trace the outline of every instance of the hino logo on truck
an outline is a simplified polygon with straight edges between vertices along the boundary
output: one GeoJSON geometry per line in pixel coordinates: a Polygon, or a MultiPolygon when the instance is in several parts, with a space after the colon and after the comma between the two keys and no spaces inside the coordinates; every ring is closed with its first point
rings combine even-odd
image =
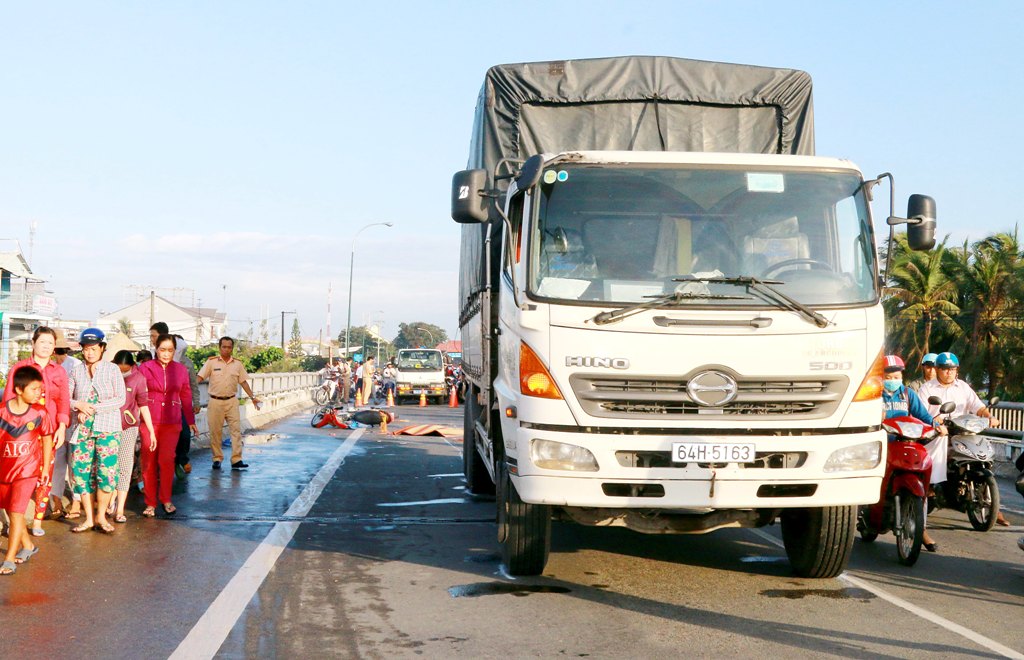
{"type": "Polygon", "coordinates": [[[694,375],[687,383],[687,391],[692,401],[703,406],[719,407],[731,403],[738,395],[738,386],[736,380],[728,374],[715,370],[707,370],[694,375]]]}
{"type": "Polygon", "coordinates": [[[628,359],[622,358],[613,358],[574,356],[567,356],[565,362],[566,366],[573,367],[594,367],[620,369],[628,369],[630,364],[628,359]]]}

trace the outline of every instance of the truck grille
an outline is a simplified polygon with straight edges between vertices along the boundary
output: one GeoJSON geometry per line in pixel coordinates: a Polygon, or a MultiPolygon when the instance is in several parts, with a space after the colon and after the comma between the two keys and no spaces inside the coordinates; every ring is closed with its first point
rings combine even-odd
{"type": "Polygon", "coordinates": [[[828,378],[794,379],[737,378],[738,393],[735,399],[722,407],[706,407],[693,402],[687,392],[687,380],[677,378],[625,378],[575,374],[570,377],[570,384],[585,413],[595,417],[646,419],[733,419],[744,416],[785,417],[789,419],[807,419],[824,418],[834,413],[850,381],[844,376],[828,378]]]}

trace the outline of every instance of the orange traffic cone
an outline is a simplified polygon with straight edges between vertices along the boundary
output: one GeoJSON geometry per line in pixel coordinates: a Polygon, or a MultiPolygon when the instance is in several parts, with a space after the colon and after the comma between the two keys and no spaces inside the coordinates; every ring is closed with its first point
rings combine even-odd
{"type": "Polygon", "coordinates": [[[388,393],[386,406],[389,407],[394,407],[395,405],[393,394],[391,390],[389,390],[388,393]]]}
{"type": "Polygon", "coordinates": [[[389,417],[388,413],[382,413],[381,417],[380,428],[381,433],[386,434],[388,433],[387,422],[388,424],[388,417],[389,417]]]}
{"type": "Polygon", "coordinates": [[[421,393],[419,401],[419,406],[422,407],[426,407],[427,403],[426,396],[424,391],[421,391],[421,393]]]}
{"type": "Polygon", "coordinates": [[[357,390],[355,396],[355,407],[357,408],[362,407],[363,403],[362,399],[361,390],[357,390]]]}
{"type": "Polygon", "coordinates": [[[457,408],[459,405],[458,399],[456,391],[456,387],[453,385],[450,391],[449,408],[457,408]]]}

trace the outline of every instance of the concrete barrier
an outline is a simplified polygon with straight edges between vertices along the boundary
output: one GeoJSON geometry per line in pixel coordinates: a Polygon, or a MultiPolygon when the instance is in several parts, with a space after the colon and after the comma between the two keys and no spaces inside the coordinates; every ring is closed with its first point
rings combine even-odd
{"type": "MultiPolygon", "coordinates": [[[[253,392],[263,403],[258,411],[240,387],[238,391],[241,423],[243,433],[264,427],[289,415],[309,409],[315,405],[312,398],[313,391],[320,385],[321,379],[318,373],[311,372],[250,374],[249,385],[253,392]]],[[[207,404],[209,400],[207,388],[207,383],[200,383],[200,410],[195,419],[199,436],[193,439],[192,446],[199,448],[208,448],[210,444],[207,417],[207,404]]],[[[225,424],[224,433],[225,440],[230,437],[225,424]]]]}

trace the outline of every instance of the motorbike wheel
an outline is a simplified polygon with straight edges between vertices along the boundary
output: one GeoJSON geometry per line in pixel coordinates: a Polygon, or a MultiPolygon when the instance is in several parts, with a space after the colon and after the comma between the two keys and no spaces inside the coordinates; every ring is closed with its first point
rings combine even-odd
{"type": "Polygon", "coordinates": [[[975,530],[986,532],[992,529],[995,523],[1000,504],[998,487],[994,475],[983,480],[974,482],[972,490],[974,495],[972,500],[967,503],[966,510],[970,523],[975,530]]]}
{"type": "Polygon", "coordinates": [[[313,416],[311,420],[311,426],[314,428],[319,428],[323,425],[323,421],[325,416],[330,410],[329,408],[321,408],[316,411],[313,416]]]}
{"type": "Polygon", "coordinates": [[[329,396],[327,390],[323,388],[318,388],[314,393],[313,397],[315,403],[319,406],[323,406],[327,404],[329,396]]]}
{"type": "Polygon", "coordinates": [[[899,563],[906,566],[913,566],[919,557],[922,545],[925,525],[924,498],[903,490],[898,496],[900,526],[893,530],[896,537],[896,543],[899,563]]]}

